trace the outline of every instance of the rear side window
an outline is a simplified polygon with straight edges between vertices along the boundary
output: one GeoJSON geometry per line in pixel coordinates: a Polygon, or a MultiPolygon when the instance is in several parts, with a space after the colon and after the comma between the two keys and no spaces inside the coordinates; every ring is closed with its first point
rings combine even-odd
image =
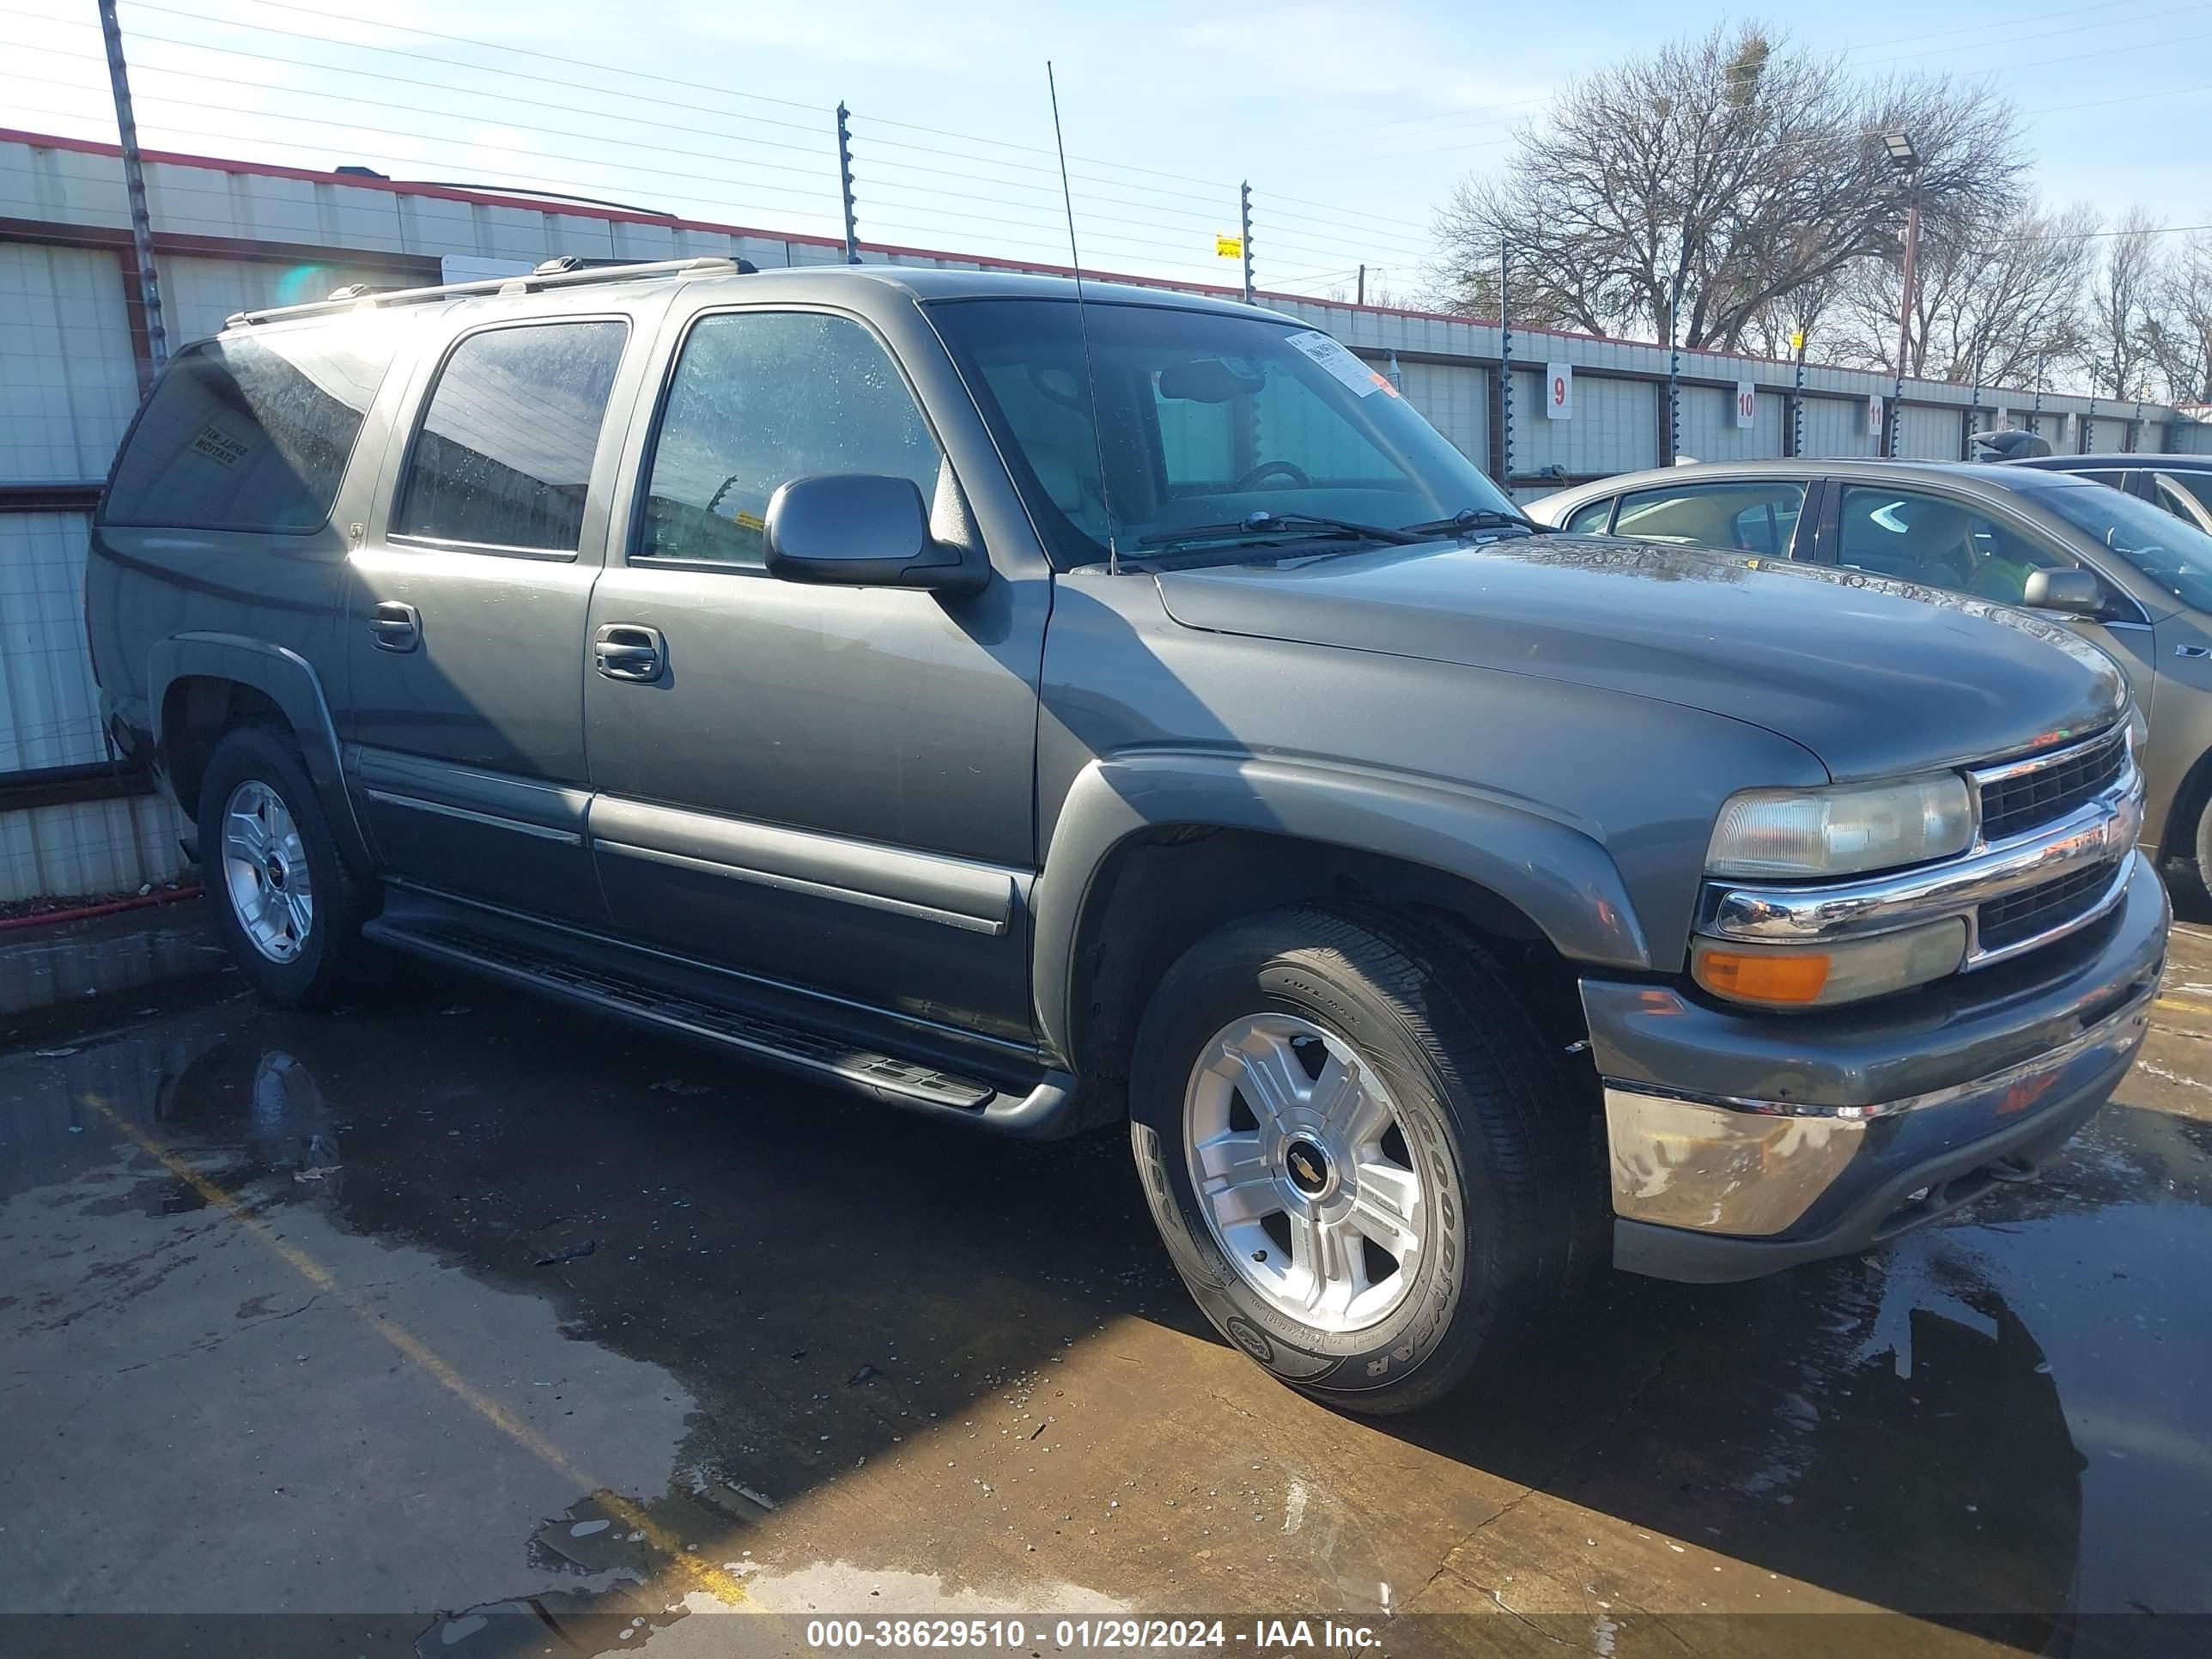
{"type": "Polygon", "coordinates": [[[1776,481],[1680,485],[1623,495],[1614,526],[1615,535],[1665,543],[1695,545],[1778,556],[1788,551],[1807,490],[1802,482],[1776,481]]]}
{"type": "Polygon", "coordinates": [[[586,496],[604,418],[627,334],[627,325],[617,319],[526,325],[489,330],[465,337],[441,368],[412,449],[392,527],[395,535],[497,549],[572,552],[579,548],[586,496]]]}
{"type": "Polygon", "coordinates": [[[331,325],[212,340],[181,352],[159,382],[117,464],[103,509],[104,522],[115,525],[295,534],[313,532],[325,522],[364,417],[396,350],[398,332],[390,320],[369,316],[331,325]]]}
{"type": "Polygon", "coordinates": [[[1569,533],[1594,534],[1604,532],[1613,508],[1613,498],[1607,496],[1583,505],[1570,514],[1559,527],[1569,533]]]}

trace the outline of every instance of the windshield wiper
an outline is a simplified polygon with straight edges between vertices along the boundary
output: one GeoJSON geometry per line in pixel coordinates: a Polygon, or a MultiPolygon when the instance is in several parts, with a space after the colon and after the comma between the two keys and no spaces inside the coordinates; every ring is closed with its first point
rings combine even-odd
{"type": "Polygon", "coordinates": [[[1524,530],[1534,534],[1551,533],[1552,526],[1541,525],[1520,514],[1489,508],[1465,508],[1448,518],[1404,526],[1406,532],[1429,535],[1453,533],[1480,528],[1510,528],[1524,530]]]}
{"type": "Polygon", "coordinates": [[[1394,544],[1411,544],[1427,538],[1428,532],[1373,526],[1336,519],[1297,513],[1273,513],[1262,508],[1238,520],[1158,532],[1139,538],[1138,546],[1154,547],[1191,542],[1274,536],[1279,532],[1318,530],[1394,544]]]}

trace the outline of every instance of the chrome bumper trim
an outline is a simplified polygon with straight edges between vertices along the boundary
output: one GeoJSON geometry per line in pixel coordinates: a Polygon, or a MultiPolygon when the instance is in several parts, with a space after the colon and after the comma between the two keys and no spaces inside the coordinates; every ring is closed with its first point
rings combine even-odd
{"type": "Polygon", "coordinates": [[[1826,1105],[1763,1100],[1675,1090],[1645,1082],[1610,1078],[1601,1079],[1607,1093],[1625,1092],[1673,1102],[1763,1116],[1869,1121],[1947,1105],[1971,1095],[2001,1091],[2037,1075],[2065,1066],[2094,1049],[2126,1040],[2134,1030],[2147,1027],[2149,1008],[2156,993],[2153,988],[2063,1044],[2000,1071],[1942,1089],[1885,1102],[1858,1105],[1826,1105]]]}
{"type": "Polygon", "coordinates": [[[1771,1237],[1795,1225],[1850,1170],[1875,1120],[1945,1107],[1990,1106],[1990,1130],[2079,1099],[2142,1043],[2154,989],[2067,1042],[2021,1064],[1955,1085],[1906,1098],[1860,1107],[1823,1107],[1688,1094],[1614,1079],[1603,1079],[1612,1198],[1616,1215],[1657,1225],[1742,1237],[1771,1237]]]}
{"type": "Polygon", "coordinates": [[[2045,945],[2106,915],[2124,894],[2143,812],[2144,787],[2141,771],[2131,763],[2112,787],[2055,823],[1942,863],[1880,877],[1816,886],[1751,885],[1708,883],[1701,896],[1697,932],[1712,938],[1761,944],[1818,944],[1895,931],[1953,916],[1964,916],[1971,929],[1966,968],[1989,965],[2045,945]],[[2093,907],[2042,934],[1984,953],[1974,927],[1979,905],[2107,861],[2115,865],[2114,882],[2093,907]]]}

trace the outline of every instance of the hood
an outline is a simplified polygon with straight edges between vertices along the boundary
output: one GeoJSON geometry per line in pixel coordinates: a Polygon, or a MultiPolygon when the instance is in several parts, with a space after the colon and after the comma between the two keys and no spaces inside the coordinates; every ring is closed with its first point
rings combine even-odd
{"type": "Polygon", "coordinates": [[[1613,539],[1549,535],[1468,545],[1449,544],[1161,573],[1156,577],[1168,613],[1188,628],[1376,652],[1575,683],[1702,709],[1765,727],[1811,750],[1838,781],[1892,775],[1987,759],[2110,724],[2124,705],[2124,682],[2113,662],[2087,641],[2035,617],[1987,601],[1832,568],[1613,539]]]}

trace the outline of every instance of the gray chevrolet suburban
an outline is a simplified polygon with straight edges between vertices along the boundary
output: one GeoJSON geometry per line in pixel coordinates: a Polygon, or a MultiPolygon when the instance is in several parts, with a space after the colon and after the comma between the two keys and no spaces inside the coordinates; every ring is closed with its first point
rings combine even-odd
{"type": "Polygon", "coordinates": [[[1285,1382],[1343,1407],[1411,1409],[1500,1356],[1597,1261],[1680,1280],[1737,1279],[1872,1244],[2035,1170],[2105,1101],[2138,1048],[2165,951],[2166,899],[2136,846],[2142,802],[2122,678],[2096,649],[2021,611],[1745,556],[1540,532],[1372,368],[1325,335],[1267,311],[1127,287],[888,266],[757,272],[708,259],[379,294],[243,316],[168,366],[122,447],[92,532],[87,614],[112,741],[174,792],[240,970],[279,1003],[327,1006],[372,945],[448,963],[982,1130],[1042,1138],[1123,1121],[1167,1250],[1213,1324],[1285,1382]]]}

